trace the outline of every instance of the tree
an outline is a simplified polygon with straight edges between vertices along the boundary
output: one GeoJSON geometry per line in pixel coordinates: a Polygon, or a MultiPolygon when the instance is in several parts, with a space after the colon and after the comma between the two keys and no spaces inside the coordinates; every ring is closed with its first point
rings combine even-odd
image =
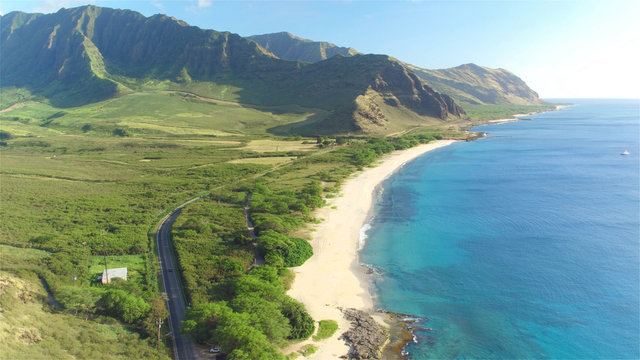
{"type": "Polygon", "coordinates": [[[6,131],[2,130],[0,130],[0,140],[8,140],[14,137],[13,136],[11,133],[10,133],[6,131]]]}
{"type": "Polygon", "coordinates": [[[289,267],[302,265],[313,254],[313,250],[311,246],[306,240],[295,238],[290,238],[287,236],[276,232],[272,230],[262,231],[262,233],[258,238],[258,243],[260,251],[264,254],[266,262],[273,266],[282,266],[289,267]]]}
{"type": "Polygon", "coordinates": [[[195,340],[200,343],[213,343],[213,333],[221,322],[232,313],[232,309],[228,307],[226,302],[222,301],[202,304],[188,309],[182,324],[182,332],[190,335],[195,340]]]}
{"type": "Polygon", "coordinates": [[[102,297],[101,302],[106,313],[119,318],[128,323],[133,323],[145,317],[150,310],[150,305],[141,298],[133,295],[123,290],[115,289],[108,289],[102,297]]]}
{"type": "Polygon", "coordinates": [[[143,328],[147,334],[151,336],[155,335],[158,347],[160,343],[161,325],[165,323],[169,315],[165,303],[163,299],[159,297],[153,297],[149,302],[150,308],[149,312],[143,321],[143,328]]]}
{"type": "Polygon", "coordinates": [[[288,319],[280,311],[278,302],[269,301],[260,297],[250,294],[244,294],[237,297],[231,302],[231,306],[235,312],[246,313],[251,314],[251,325],[262,332],[272,342],[281,343],[290,336],[291,330],[288,319]]]}
{"type": "Polygon", "coordinates": [[[97,301],[101,298],[102,292],[99,288],[78,288],[70,286],[63,286],[57,290],[56,295],[59,301],[68,309],[74,311],[74,315],[76,315],[80,312],[84,312],[85,316],[85,320],[88,320],[89,314],[94,312],[97,301]]]}
{"type": "Polygon", "coordinates": [[[282,311],[284,316],[288,318],[292,328],[291,332],[290,339],[307,339],[312,335],[315,329],[315,323],[302,304],[290,298],[288,298],[283,304],[282,311]]]}
{"type": "Polygon", "coordinates": [[[282,250],[284,261],[284,265],[287,267],[293,267],[302,265],[303,263],[313,255],[313,249],[309,242],[303,239],[297,238],[290,238],[292,245],[286,247],[282,250]]]}

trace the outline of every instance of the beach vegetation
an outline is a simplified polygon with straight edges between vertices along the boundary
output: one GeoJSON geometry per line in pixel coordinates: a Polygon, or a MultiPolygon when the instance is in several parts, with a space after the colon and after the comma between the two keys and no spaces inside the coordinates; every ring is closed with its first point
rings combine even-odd
{"type": "Polygon", "coordinates": [[[265,356],[257,359],[270,358],[279,359],[281,355],[273,344],[283,346],[289,341],[308,338],[314,330],[314,324],[303,305],[287,296],[279,269],[269,266],[254,269],[247,275],[234,280],[230,287],[229,301],[224,300],[202,303],[188,309],[182,330],[197,341],[207,343],[220,343],[224,349],[232,350],[230,356],[236,352],[234,356],[244,356],[248,353],[252,356],[265,356]],[[254,355],[252,346],[261,346],[264,353],[254,355]]]}
{"type": "Polygon", "coordinates": [[[316,341],[322,340],[331,337],[337,331],[338,327],[338,323],[334,320],[320,320],[318,324],[318,329],[317,334],[313,336],[313,340],[316,341]]]}
{"type": "Polygon", "coordinates": [[[291,267],[300,266],[313,254],[313,250],[310,244],[306,240],[298,238],[292,238],[272,230],[261,231],[261,235],[257,238],[259,250],[263,255],[267,259],[268,263],[275,262],[280,266],[291,267]]]}
{"type": "Polygon", "coordinates": [[[299,352],[300,354],[306,357],[311,355],[315,353],[317,350],[317,346],[316,346],[312,344],[308,344],[304,346],[299,350],[299,352]]]}

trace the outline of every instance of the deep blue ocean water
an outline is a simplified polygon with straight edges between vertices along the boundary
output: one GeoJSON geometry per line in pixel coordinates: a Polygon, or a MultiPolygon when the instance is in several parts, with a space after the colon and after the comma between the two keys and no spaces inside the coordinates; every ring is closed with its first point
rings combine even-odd
{"type": "Polygon", "coordinates": [[[640,214],[639,177],[640,100],[562,100],[576,104],[563,110],[528,116],[534,120],[479,127],[473,130],[488,132],[488,137],[469,143],[461,142],[432,152],[406,165],[382,185],[361,261],[381,268],[384,274],[375,279],[378,308],[429,318],[420,325],[432,329],[417,332],[418,342],[407,347],[412,359],[475,358],[640,359],[640,263],[640,214]],[[626,148],[631,154],[627,156],[620,155],[626,148]]]}

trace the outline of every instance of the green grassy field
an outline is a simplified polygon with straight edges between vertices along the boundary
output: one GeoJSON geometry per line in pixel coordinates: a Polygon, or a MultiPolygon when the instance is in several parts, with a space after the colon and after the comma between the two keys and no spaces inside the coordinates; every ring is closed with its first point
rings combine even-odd
{"type": "MultiPolygon", "coordinates": [[[[175,137],[184,136],[201,136],[264,135],[268,129],[281,125],[304,121],[317,113],[317,110],[309,110],[294,106],[267,107],[247,106],[231,102],[207,101],[212,99],[191,96],[181,93],[162,91],[149,91],[130,94],[80,107],[60,109],[43,102],[28,102],[23,107],[0,114],[3,128],[10,127],[15,131],[16,127],[10,125],[12,121],[28,125],[35,125],[46,130],[54,129],[67,133],[105,135],[112,135],[115,129],[125,129],[129,135],[138,136],[158,135],[175,137]]],[[[5,109],[15,102],[17,95],[11,94],[0,106],[5,109]]],[[[43,130],[35,131],[32,135],[40,135],[43,130]]]]}

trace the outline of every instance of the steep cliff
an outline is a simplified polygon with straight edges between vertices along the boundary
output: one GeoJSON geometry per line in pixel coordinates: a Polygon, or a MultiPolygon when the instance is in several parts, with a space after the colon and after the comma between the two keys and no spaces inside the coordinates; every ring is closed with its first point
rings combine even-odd
{"type": "Polygon", "coordinates": [[[538,94],[534,91],[521,79],[512,73],[504,69],[495,69],[479,66],[475,64],[465,64],[453,68],[434,70],[430,70],[409,66],[416,74],[436,90],[450,95],[457,101],[475,104],[514,104],[518,105],[541,104],[538,94]]]}

